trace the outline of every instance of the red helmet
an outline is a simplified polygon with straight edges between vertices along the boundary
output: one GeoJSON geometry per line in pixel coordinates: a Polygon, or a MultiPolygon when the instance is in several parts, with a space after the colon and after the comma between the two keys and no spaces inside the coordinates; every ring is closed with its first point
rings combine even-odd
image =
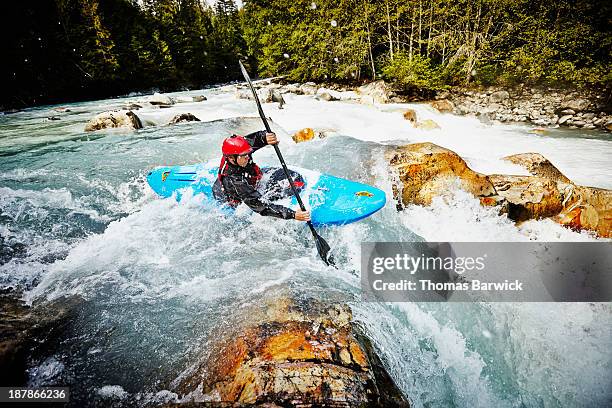
{"type": "Polygon", "coordinates": [[[237,135],[232,136],[227,138],[223,141],[222,150],[223,155],[240,155],[253,152],[251,146],[245,138],[237,135]]]}

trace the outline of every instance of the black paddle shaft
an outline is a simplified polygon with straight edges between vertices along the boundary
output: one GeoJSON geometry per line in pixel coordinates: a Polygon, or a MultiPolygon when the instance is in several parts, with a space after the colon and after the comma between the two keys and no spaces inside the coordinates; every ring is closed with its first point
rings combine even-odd
{"type": "MultiPolygon", "coordinates": [[[[333,261],[332,258],[327,256],[330,248],[326,241],[320,236],[319,236],[310,220],[307,223],[315,239],[318,251],[321,257],[326,264],[333,265],[333,261]]],[[[248,84],[254,97],[258,110],[260,116],[268,133],[273,133],[266,118],[257,94],[244,65],[239,61],[240,68],[244,77],[248,84]]],[[[306,211],[305,207],[289,173],[289,172],[283,157],[277,144],[273,145],[273,146],[281,164],[292,191],[302,211],[306,211]]]]}

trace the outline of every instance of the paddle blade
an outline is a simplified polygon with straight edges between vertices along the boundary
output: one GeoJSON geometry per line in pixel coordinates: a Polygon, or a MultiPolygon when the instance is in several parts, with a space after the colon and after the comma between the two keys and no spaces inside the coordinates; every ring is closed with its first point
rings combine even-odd
{"type": "Polygon", "coordinates": [[[313,235],[315,239],[317,250],[322,260],[329,266],[336,266],[332,256],[329,253],[331,248],[325,240],[313,230],[313,235]]]}

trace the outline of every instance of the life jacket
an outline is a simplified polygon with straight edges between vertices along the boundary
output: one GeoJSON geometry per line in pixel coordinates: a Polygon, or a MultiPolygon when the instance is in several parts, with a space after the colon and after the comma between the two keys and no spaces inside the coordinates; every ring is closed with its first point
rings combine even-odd
{"type": "MultiPolygon", "coordinates": [[[[250,164],[251,165],[249,169],[245,168],[245,172],[249,173],[247,180],[250,185],[255,188],[257,184],[262,178],[263,174],[259,166],[252,162],[252,158],[249,158],[250,164]],[[250,171],[252,168],[253,172],[250,171]]],[[[220,162],[218,174],[218,179],[220,183],[223,189],[223,178],[228,175],[228,170],[230,163],[227,161],[225,156],[223,156],[220,162]]]]}

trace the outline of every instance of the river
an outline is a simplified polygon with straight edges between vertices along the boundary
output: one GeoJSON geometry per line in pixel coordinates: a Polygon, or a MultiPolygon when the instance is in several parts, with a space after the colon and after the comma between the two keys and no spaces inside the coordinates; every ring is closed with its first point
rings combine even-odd
{"type": "MultiPolygon", "coordinates": [[[[371,184],[386,191],[389,202],[380,212],[356,224],[320,230],[334,251],[339,269],[328,268],[319,260],[308,230],[300,223],[267,218],[243,210],[230,218],[197,195],[180,201],[158,199],[145,183],[146,173],[156,166],[218,161],[223,137],[262,128],[252,101],[236,99],[231,86],[171,94],[175,96],[206,95],[207,102],[182,103],[166,109],[147,106],[135,112],[146,126],[139,131],[111,130],[84,133],[85,123],[98,113],[144,99],[140,95],[62,105],[70,111],[55,111],[59,106],[36,107],[0,117],[0,287],[21,290],[25,301],[36,305],[76,295],[80,300],[60,338],[30,359],[28,373],[30,386],[68,384],[74,406],[96,399],[146,405],[172,400],[171,386],[206,351],[214,332],[235,325],[239,310],[263,305],[283,290],[296,296],[348,301],[358,325],[366,332],[394,380],[416,407],[445,406],[470,407],[512,407],[603,406],[612,404],[612,306],[594,303],[366,303],[360,301],[360,243],[367,241],[595,241],[593,236],[568,230],[549,220],[526,222],[519,227],[492,208],[483,208],[473,196],[458,190],[426,207],[411,206],[399,214],[393,205],[388,168],[383,156],[384,146],[429,141],[460,153],[471,168],[482,173],[527,174],[523,168],[499,160],[506,154],[540,152],[576,183],[612,189],[612,136],[599,132],[553,129],[542,135],[532,134],[526,125],[482,124],[478,119],[438,113],[424,104],[363,105],[349,102],[322,102],[307,96],[286,95],[287,103],[282,111],[274,104],[263,104],[281,140],[280,148],[289,164],[371,184]],[[295,145],[288,135],[303,127],[328,129],[329,137],[295,145]],[[413,128],[401,115],[406,108],[415,109],[419,118],[435,120],[441,129],[427,131],[413,128]],[[176,113],[191,112],[203,121],[165,126],[176,113]]],[[[273,149],[263,149],[254,155],[259,164],[278,164],[273,149]]]]}

